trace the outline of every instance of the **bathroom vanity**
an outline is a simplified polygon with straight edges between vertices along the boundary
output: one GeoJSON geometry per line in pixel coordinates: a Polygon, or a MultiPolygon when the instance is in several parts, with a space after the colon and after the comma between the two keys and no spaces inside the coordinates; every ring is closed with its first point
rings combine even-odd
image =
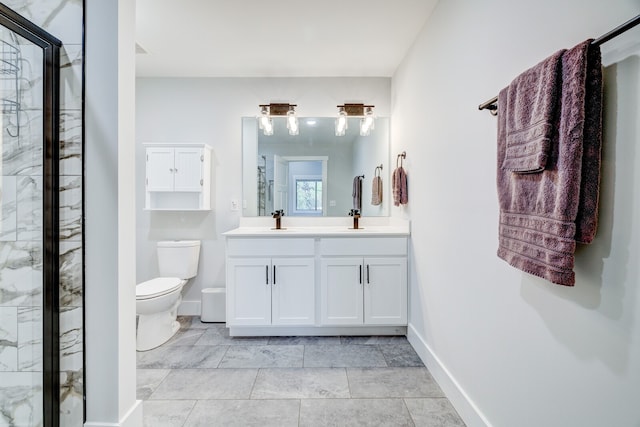
{"type": "Polygon", "coordinates": [[[226,238],[227,325],[232,336],[301,335],[334,335],[405,334],[407,322],[407,258],[409,227],[408,221],[394,221],[389,218],[366,218],[361,221],[361,228],[353,230],[351,221],[345,218],[314,218],[312,222],[302,218],[288,218],[281,230],[273,228],[273,224],[257,218],[242,218],[240,227],[223,234],[226,238]]]}

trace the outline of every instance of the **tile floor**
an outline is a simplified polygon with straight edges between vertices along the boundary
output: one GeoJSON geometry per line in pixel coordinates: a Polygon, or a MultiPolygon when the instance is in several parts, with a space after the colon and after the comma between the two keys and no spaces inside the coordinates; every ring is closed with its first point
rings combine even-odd
{"type": "Polygon", "coordinates": [[[137,398],[144,400],[144,425],[154,427],[186,426],[226,427],[241,426],[277,427],[296,426],[425,426],[442,427],[465,426],[405,337],[275,337],[231,338],[223,324],[201,323],[198,317],[180,317],[181,329],[167,344],[150,351],[137,353],[137,398]]]}

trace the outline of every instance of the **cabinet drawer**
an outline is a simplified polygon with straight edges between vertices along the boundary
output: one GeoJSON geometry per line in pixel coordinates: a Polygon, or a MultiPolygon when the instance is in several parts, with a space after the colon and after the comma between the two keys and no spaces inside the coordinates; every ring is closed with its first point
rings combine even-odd
{"type": "Polygon", "coordinates": [[[226,246],[227,256],[314,256],[314,239],[307,238],[231,238],[228,237],[226,246]]]}
{"type": "Polygon", "coordinates": [[[322,238],[320,241],[320,254],[323,256],[347,256],[351,255],[360,256],[385,255],[407,255],[407,241],[406,237],[362,237],[358,238],[351,237],[347,238],[322,238]]]}

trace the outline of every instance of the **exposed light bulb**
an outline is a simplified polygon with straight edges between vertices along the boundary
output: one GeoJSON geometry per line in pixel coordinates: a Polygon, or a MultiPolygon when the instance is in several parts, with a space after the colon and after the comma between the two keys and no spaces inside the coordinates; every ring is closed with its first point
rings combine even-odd
{"type": "Polygon", "coordinates": [[[335,126],[335,132],[336,136],[344,136],[346,132],[347,126],[348,128],[347,118],[347,114],[344,108],[345,107],[340,107],[339,111],[335,126]]]}
{"type": "Polygon", "coordinates": [[[267,106],[261,106],[261,114],[259,117],[259,126],[263,131],[264,135],[268,136],[273,135],[273,123],[269,115],[269,111],[267,106]]]}
{"type": "Polygon", "coordinates": [[[361,119],[360,124],[360,136],[368,136],[373,128],[374,130],[374,119],[373,112],[371,107],[367,107],[367,109],[365,112],[365,116],[361,119]]]}
{"type": "Polygon", "coordinates": [[[264,135],[267,136],[273,135],[274,131],[274,129],[273,122],[271,118],[267,117],[265,122],[264,120],[263,123],[262,127],[264,135]]]}
{"type": "Polygon", "coordinates": [[[293,106],[289,106],[289,110],[287,113],[287,127],[290,135],[298,135],[299,133],[299,129],[298,120],[295,114],[295,110],[293,106]]]}

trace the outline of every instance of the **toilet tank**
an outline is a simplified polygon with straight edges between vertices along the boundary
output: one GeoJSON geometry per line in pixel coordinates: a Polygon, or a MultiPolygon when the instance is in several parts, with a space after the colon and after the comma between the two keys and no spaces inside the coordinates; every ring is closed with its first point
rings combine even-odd
{"type": "Polygon", "coordinates": [[[200,246],[200,240],[175,240],[173,241],[159,241],[157,244],[157,250],[160,276],[165,277],[175,277],[183,279],[188,279],[193,277],[197,274],[200,246]]]}

